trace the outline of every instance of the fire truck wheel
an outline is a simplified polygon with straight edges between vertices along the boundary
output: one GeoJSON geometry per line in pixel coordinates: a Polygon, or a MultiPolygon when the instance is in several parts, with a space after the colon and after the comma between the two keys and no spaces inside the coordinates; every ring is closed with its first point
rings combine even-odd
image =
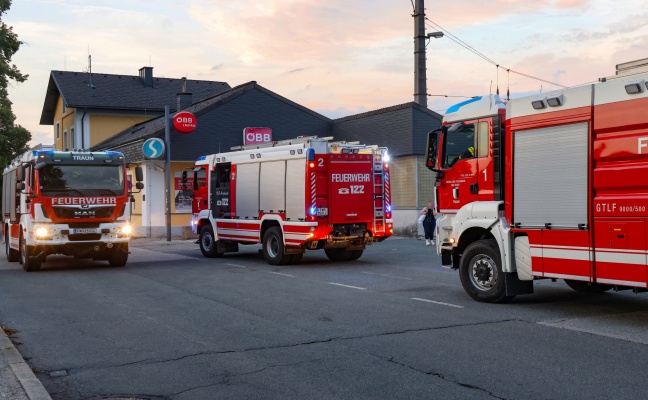
{"type": "Polygon", "coordinates": [[[41,258],[34,256],[34,250],[33,246],[28,246],[25,239],[21,235],[20,242],[20,249],[21,247],[20,256],[22,265],[24,270],[28,272],[39,271],[41,267],[41,258]]]}
{"type": "Polygon", "coordinates": [[[610,285],[600,284],[596,283],[592,283],[581,281],[569,280],[565,280],[566,284],[571,288],[576,291],[584,293],[602,293],[608,291],[613,287],[610,285]]]}
{"type": "Polygon", "coordinates": [[[475,300],[482,302],[493,303],[507,301],[514,296],[506,296],[505,289],[504,275],[501,266],[501,260],[498,247],[494,240],[479,240],[469,245],[464,251],[461,258],[459,271],[462,285],[467,293],[475,300]]]}
{"type": "MultiPolygon", "coordinates": [[[[325,253],[331,261],[348,261],[353,259],[353,251],[348,250],[344,248],[331,248],[329,249],[325,249],[325,253]]],[[[360,256],[363,253],[361,252],[360,256]]]]}
{"type": "Polygon", "coordinates": [[[280,228],[276,226],[272,226],[266,231],[263,237],[262,250],[264,257],[269,264],[274,265],[284,265],[290,263],[293,255],[284,253],[285,246],[284,246],[282,233],[280,228]]]}
{"type": "Polygon", "coordinates": [[[213,230],[210,225],[206,225],[201,228],[200,233],[199,241],[200,249],[203,255],[208,258],[221,257],[222,253],[217,253],[217,245],[214,236],[213,230]]]}
{"type": "Polygon", "coordinates": [[[129,251],[129,247],[128,243],[120,243],[122,244],[117,244],[108,259],[109,265],[112,267],[122,267],[126,265],[128,258],[129,251]]]}
{"type": "Polygon", "coordinates": [[[14,262],[18,261],[19,257],[19,251],[10,248],[9,239],[8,235],[9,234],[5,235],[5,243],[7,260],[10,262],[14,262]]]}
{"type": "Polygon", "coordinates": [[[353,250],[351,255],[350,260],[355,260],[359,259],[362,255],[363,254],[363,250],[353,250]]]}
{"type": "Polygon", "coordinates": [[[290,262],[289,260],[288,264],[296,264],[300,263],[303,256],[303,253],[299,253],[301,254],[292,254],[291,257],[290,262]]]}

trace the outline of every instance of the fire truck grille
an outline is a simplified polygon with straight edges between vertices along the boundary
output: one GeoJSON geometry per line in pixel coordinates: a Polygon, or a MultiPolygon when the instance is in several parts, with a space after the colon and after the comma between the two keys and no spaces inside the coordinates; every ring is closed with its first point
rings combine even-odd
{"type": "Polygon", "coordinates": [[[96,241],[101,239],[101,234],[71,234],[67,236],[70,241],[96,241]]]}
{"type": "Polygon", "coordinates": [[[69,219],[80,218],[108,218],[112,216],[114,212],[114,206],[110,206],[106,207],[82,208],[54,207],[53,208],[55,215],[59,218],[69,219]]]}

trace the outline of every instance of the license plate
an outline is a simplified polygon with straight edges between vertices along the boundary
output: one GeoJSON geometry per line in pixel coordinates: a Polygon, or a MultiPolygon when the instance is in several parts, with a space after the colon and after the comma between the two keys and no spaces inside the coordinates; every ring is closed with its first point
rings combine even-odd
{"type": "Polygon", "coordinates": [[[328,208],[318,208],[317,211],[317,216],[327,216],[328,214],[328,208]]]}
{"type": "Polygon", "coordinates": [[[97,232],[96,228],[75,228],[77,229],[73,229],[73,233],[76,234],[90,234],[97,233],[97,232]]]}

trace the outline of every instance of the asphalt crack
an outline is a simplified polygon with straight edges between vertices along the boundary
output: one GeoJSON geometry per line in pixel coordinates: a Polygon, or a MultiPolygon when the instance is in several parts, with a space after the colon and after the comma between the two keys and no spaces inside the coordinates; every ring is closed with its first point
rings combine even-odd
{"type": "Polygon", "coordinates": [[[422,370],[406,364],[395,360],[391,356],[390,358],[372,354],[371,355],[379,359],[410,369],[414,371],[439,378],[447,382],[466,388],[479,391],[484,393],[494,398],[502,400],[509,400],[502,397],[497,396],[490,391],[476,386],[475,385],[463,383],[455,380],[450,379],[441,373],[422,370]]]}
{"type": "Polygon", "coordinates": [[[101,369],[118,368],[135,365],[147,365],[160,364],[179,361],[195,357],[215,355],[219,355],[240,353],[281,349],[337,342],[362,339],[374,338],[418,332],[422,332],[465,327],[495,324],[507,322],[522,321],[518,319],[501,319],[503,320],[461,324],[455,324],[436,327],[415,328],[389,332],[356,336],[340,337],[333,337],[325,339],[308,341],[274,346],[253,347],[247,348],[216,351],[203,351],[184,355],[179,357],[164,359],[149,359],[149,358],[122,364],[105,366],[84,366],[68,369],[68,374],[76,370],[101,369]]]}

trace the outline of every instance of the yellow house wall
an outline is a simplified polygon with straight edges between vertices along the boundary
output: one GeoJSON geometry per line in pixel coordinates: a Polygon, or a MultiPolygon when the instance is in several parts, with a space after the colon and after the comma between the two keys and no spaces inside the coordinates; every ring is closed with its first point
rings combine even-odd
{"type": "Polygon", "coordinates": [[[149,120],[149,117],[145,117],[109,115],[90,115],[89,120],[91,136],[90,137],[90,147],[95,145],[111,137],[117,133],[138,123],[149,120]]]}

